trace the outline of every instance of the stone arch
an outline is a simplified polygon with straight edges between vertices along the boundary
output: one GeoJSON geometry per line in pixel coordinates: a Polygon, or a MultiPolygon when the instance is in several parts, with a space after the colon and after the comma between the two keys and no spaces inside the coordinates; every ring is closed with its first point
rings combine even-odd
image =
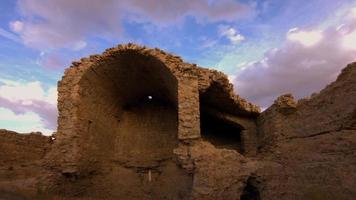
{"type": "Polygon", "coordinates": [[[134,199],[144,199],[149,197],[156,199],[173,199],[179,196],[189,195],[193,177],[177,166],[172,150],[178,146],[178,76],[177,63],[182,63],[181,59],[165,53],[157,49],[148,49],[134,45],[127,45],[107,50],[101,55],[83,59],[67,70],[63,79],[59,83],[59,120],[58,135],[52,152],[47,156],[48,160],[55,160],[53,168],[57,168],[66,177],[75,177],[82,180],[67,186],[71,190],[77,187],[79,183],[84,184],[86,189],[102,194],[106,193],[123,199],[127,194],[134,199]],[[93,180],[99,184],[90,184],[93,180]]]}
{"type": "MultiPolygon", "coordinates": [[[[118,80],[122,77],[112,77],[113,73],[109,71],[103,71],[108,69],[106,66],[111,63],[119,62],[117,59],[129,54],[140,56],[144,60],[136,60],[139,62],[151,62],[159,63],[158,73],[163,72],[169,75],[171,84],[174,82],[174,88],[168,91],[169,95],[162,98],[168,99],[171,104],[177,105],[176,90],[176,77],[178,77],[177,63],[184,63],[179,57],[168,54],[158,49],[151,49],[131,44],[121,45],[114,48],[108,49],[101,55],[93,55],[87,58],[83,58],[78,62],[73,62],[72,66],[66,70],[62,80],[58,82],[58,109],[59,113],[55,147],[47,156],[47,161],[51,163],[52,167],[64,172],[74,172],[78,170],[78,164],[82,159],[82,153],[80,152],[83,148],[81,140],[86,140],[84,137],[91,120],[89,118],[85,123],[80,114],[84,112],[82,98],[88,91],[84,89],[81,85],[88,74],[95,74],[99,72],[98,76],[104,76],[100,79],[105,81],[97,82],[97,88],[104,87],[116,87],[114,81],[118,80]]],[[[125,97],[128,98],[133,98],[134,95],[125,97]]],[[[156,71],[151,70],[152,73],[156,71]]],[[[135,73],[139,73],[137,70],[135,73]]],[[[122,93],[120,96],[124,96],[122,93]]]]}
{"type": "Polygon", "coordinates": [[[97,158],[101,160],[109,159],[120,162],[127,162],[128,165],[140,165],[140,167],[148,167],[158,160],[170,158],[177,141],[178,120],[177,103],[177,80],[164,63],[152,56],[143,55],[135,51],[128,50],[116,55],[102,63],[91,67],[83,75],[78,84],[80,88],[79,96],[81,104],[78,107],[77,115],[80,122],[79,126],[83,127],[81,135],[85,137],[86,143],[82,144],[84,153],[82,155],[88,155],[92,159],[97,158]]]}

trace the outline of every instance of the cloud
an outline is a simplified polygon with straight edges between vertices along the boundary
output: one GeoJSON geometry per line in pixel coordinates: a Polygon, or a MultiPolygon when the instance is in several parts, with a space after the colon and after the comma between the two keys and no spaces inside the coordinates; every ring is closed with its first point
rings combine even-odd
{"type": "Polygon", "coordinates": [[[250,11],[250,7],[237,1],[233,0],[221,0],[217,1],[205,0],[182,0],[178,1],[174,0],[128,0],[127,2],[128,8],[131,8],[131,12],[135,13],[139,15],[144,18],[148,17],[151,22],[158,24],[162,24],[173,23],[183,19],[185,17],[190,16],[194,17],[199,20],[206,20],[211,22],[224,21],[233,21],[250,11]]]}
{"type": "Polygon", "coordinates": [[[10,22],[10,28],[13,32],[18,33],[22,31],[24,27],[24,26],[23,22],[19,21],[14,21],[10,22]]]}
{"type": "Polygon", "coordinates": [[[88,44],[84,41],[83,40],[79,41],[74,44],[72,49],[76,51],[78,51],[86,47],[87,45],[88,44]]]}
{"type": "Polygon", "coordinates": [[[323,36],[321,32],[322,31],[301,31],[297,28],[292,28],[294,29],[290,29],[287,34],[287,38],[288,40],[298,42],[306,46],[312,46],[319,42],[322,38],[323,36]]]}
{"type": "Polygon", "coordinates": [[[225,37],[233,44],[237,44],[246,39],[245,38],[243,35],[239,34],[237,30],[233,28],[228,26],[223,25],[219,27],[219,30],[220,36],[224,36],[225,37]]]}
{"type": "Polygon", "coordinates": [[[92,33],[104,36],[111,36],[121,33],[121,28],[119,18],[120,13],[118,1],[109,0],[104,3],[98,0],[94,0],[89,3],[85,0],[51,0],[47,1],[31,0],[22,0],[18,2],[18,7],[24,20],[20,21],[23,25],[23,29],[19,33],[25,45],[35,48],[41,49],[66,47],[69,48],[75,43],[83,40],[92,33]]]}
{"type": "Polygon", "coordinates": [[[203,0],[144,0],[108,0],[104,2],[100,0],[92,0],[89,2],[86,0],[50,0],[46,1],[34,0],[22,0],[17,3],[23,19],[10,22],[10,27],[14,32],[19,33],[25,45],[30,47],[39,49],[48,48],[72,48],[75,50],[85,47],[84,43],[87,37],[116,38],[123,32],[122,23],[123,20],[128,21],[147,22],[158,25],[173,25],[189,16],[193,17],[199,20],[212,22],[221,21],[232,21],[251,12],[252,9],[247,5],[240,3],[235,0],[223,0],[219,1],[203,0]]]}
{"type": "Polygon", "coordinates": [[[16,35],[10,32],[5,30],[5,29],[0,28],[0,36],[4,37],[15,42],[21,43],[21,39],[16,35]]]}
{"type": "MultiPolygon", "coordinates": [[[[56,106],[57,102],[57,91],[55,87],[50,88],[46,91],[43,87],[38,81],[34,82],[22,83],[14,81],[0,79],[0,104],[2,108],[10,110],[16,115],[16,119],[21,119],[21,115],[28,115],[28,113],[33,113],[39,116],[42,126],[46,129],[51,131],[56,130],[57,124],[57,110],[56,106]]],[[[34,130],[26,130],[27,132],[34,130]]]]}
{"type": "Polygon", "coordinates": [[[356,30],[352,32],[345,35],[342,41],[342,46],[343,44],[344,48],[349,49],[356,50],[356,30]]]}
{"type": "Polygon", "coordinates": [[[44,67],[48,69],[53,69],[53,70],[57,69],[62,68],[67,65],[67,60],[60,52],[56,51],[51,51],[53,52],[41,52],[41,53],[36,63],[39,65],[44,67]]]}
{"type": "Polygon", "coordinates": [[[349,13],[350,18],[356,18],[356,7],[355,7],[351,9],[350,14],[349,13]]]}
{"type": "Polygon", "coordinates": [[[287,33],[286,40],[280,48],[272,49],[267,52],[262,60],[245,65],[236,75],[234,82],[236,92],[253,102],[263,107],[269,106],[279,95],[286,93],[292,93],[298,98],[305,97],[323,88],[329,83],[335,80],[341,69],[345,67],[347,64],[356,60],[356,50],[355,46],[356,40],[356,21],[349,21],[341,27],[330,27],[323,30],[312,30],[292,29],[287,33]]]}
{"type": "Polygon", "coordinates": [[[6,129],[22,133],[27,133],[31,132],[36,131],[42,132],[45,135],[51,135],[53,132],[53,130],[48,129],[44,127],[41,119],[40,116],[33,112],[29,112],[21,113],[17,114],[11,110],[6,108],[0,107],[0,127],[6,129]]]}

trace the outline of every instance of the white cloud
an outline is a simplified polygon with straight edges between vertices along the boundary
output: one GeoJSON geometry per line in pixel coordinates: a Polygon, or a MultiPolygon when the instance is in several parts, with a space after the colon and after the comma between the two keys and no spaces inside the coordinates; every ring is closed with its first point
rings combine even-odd
{"type": "Polygon", "coordinates": [[[352,32],[344,35],[342,43],[343,43],[344,48],[350,49],[352,50],[356,50],[356,30],[352,32]]]}
{"type": "MultiPolygon", "coordinates": [[[[16,114],[10,110],[2,107],[0,107],[0,121],[4,121],[8,120],[9,121],[21,121],[25,122],[32,121],[40,121],[40,117],[34,113],[29,112],[22,114],[16,114]]],[[[1,128],[3,128],[2,126],[1,128]]]]}
{"type": "Polygon", "coordinates": [[[35,113],[31,112],[27,112],[18,114],[15,113],[9,109],[1,107],[0,108],[0,128],[15,131],[21,133],[26,133],[38,131],[43,133],[45,135],[51,135],[53,132],[53,130],[50,130],[44,127],[40,117],[35,113]]]}
{"type": "Polygon", "coordinates": [[[287,39],[291,41],[295,41],[300,43],[306,46],[312,46],[316,44],[321,40],[323,36],[321,32],[322,31],[302,31],[297,28],[293,28],[292,30],[291,28],[287,34],[287,39]]]}
{"type": "Polygon", "coordinates": [[[221,0],[217,1],[203,0],[144,0],[124,0],[120,1],[114,0],[107,0],[104,4],[102,0],[92,0],[89,2],[86,0],[50,0],[46,1],[30,0],[22,0],[17,3],[23,19],[11,22],[12,31],[19,32],[25,45],[35,48],[41,49],[46,48],[60,48],[64,47],[69,48],[79,49],[85,46],[83,42],[86,38],[91,36],[105,38],[116,37],[122,33],[122,21],[148,22],[157,25],[173,25],[189,16],[196,18],[199,21],[233,21],[242,16],[245,16],[253,12],[252,8],[235,0],[221,0]]]}
{"type": "MultiPolygon", "coordinates": [[[[57,102],[57,92],[56,87],[52,87],[48,89],[44,89],[41,83],[37,81],[31,82],[19,82],[17,81],[0,79],[0,104],[2,108],[10,110],[16,115],[16,119],[21,119],[24,115],[32,117],[33,120],[35,120],[34,114],[39,117],[42,125],[38,128],[45,130],[55,130],[57,126],[57,110],[56,106],[57,102]]],[[[26,130],[26,132],[32,131],[34,130],[26,130]]]]}
{"type": "Polygon", "coordinates": [[[222,25],[224,26],[220,26],[219,29],[220,36],[224,36],[225,37],[233,44],[237,44],[246,39],[245,38],[245,37],[239,33],[236,29],[232,28],[233,27],[226,26],[222,25]]]}
{"type": "Polygon", "coordinates": [[[350,10],[350,14],[349,14],[351,18],[356,18],[356,7],[355,7],[350,10]]]}
{"type": "Polygon", "coordinates": [[[44,100],[50,104],[55,105],[57,105],[57,100],[58,96],[57,89],[56,87],[52,87],[48,89],[47,94],[44,99],[44,100]]]}
{"type": "Polygon", "coordinates": [[[277,49],[272,49],[265,54],[264,58],[257,62],[248,64],[241,70],[237,73],[234,82],[236,92],[251,101],[263,107],[269,106],[278,96],[287,93],[293,93],[298,99],[310,95],[314,92],[316,92],[323,88],[329,83],[335,80],[341,69],[345,67],[348,63],[356,61],[355,34],[356,30],[355,21],[350,21],[346,20],[343,26],[328,27],[322,30],[317,29],[308,31],[295,29],[287,33],[287,39],[281,47],[277,49]]]}
{"type": "Polygon", "coordinates": [[[86,47],[87,45],[88,44],[84,41],[82,40],[77,42],[76,42],[73,47],[73,50],[78,51],[86,47]]]}
{"type": "Polygon", "coordinates": [[[19,33],[23,30],[24,26],[23,22],[19,21],[15,20],[17,21],[14,21],[10,22],[10,29],[14,32],[19,33]]]}
{"type": "Polygon", "coordinates": [[[10,101],[14,102],[18,101],[31,100],[42,100],[44,97],[44,91],[41,86],[40,82],[31,82],[23,84],[15,83],[17,84],[9,84],[9,82],[6,83],[8,84],[2,85],[0,87],[0,96],[10,101]]]}

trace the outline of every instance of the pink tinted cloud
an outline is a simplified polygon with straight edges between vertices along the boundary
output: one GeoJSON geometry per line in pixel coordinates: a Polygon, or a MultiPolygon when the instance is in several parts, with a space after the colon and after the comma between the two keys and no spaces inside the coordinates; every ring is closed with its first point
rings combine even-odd
{"type": "Polygon", "coordinates": [[[65,58],[61,54],[57,52],[53,52],[53,53],[46,54],[41,57],[39,61],[39,64],[44,67],[48,69],[53,69],[53,70],[62,68],[67,65],[66,64],[65,58]]]}
{"type": "Polygon", "coordinates": [[[187,16],[191,16],[196,18],[199,20],[206,20],[211,22],[222,21],[232,21],[251,13],[253,11],[251,7],[245,4],[243,4],[235,0],[221,0],[217,1],[201,0],[182,0],[178,1],[174,0],[130,0],[127,5],[131,12],[135,13],[141,16],[143,21],[147,20],[147,18],[153,23],[166,25],[172,23],[179,21],[183,19],[187,16]]]}
{"type": "Polygon", "coordinates": [[[24,104],[21,102],[15,101],[11,101],[7,99],[0,96],[0,106],[11,110],[15,113],[18,114],[22,114],[28,112],[32,112],[36,113],[40,116],[42,121],[45,128],[52,130],[56,130],[57,128],[57,115],[58,115],[56,106],[48,103],[44,101],[34,100],[29,104],[24,104]]]}
{"type": "Polygon", "coordinates": [[[182,20],[187,16],[191,16],[201,20],[214,21],[232,21],[253,11],[250,7],[235,0],[221,0],[217,1],[203,0],[109,0],[104,1],[100,0],[49,0],[45,1],[37,0],[22,0],[18,2],[18,6],[24,20],[20,21],[16,21],[17,25],[21,23],[21,27],[18,31],[24,43],[28,46],[39,49],[48,48],[60,48],[64,47],[71,48],[75,42],[84,41],[86,37],[92,36],[104,38],[116,37],[123,32],[121,24],[123,20],[130,20],[144,22],[148,22],[158,25],[170,25],[182,20]]]}
{"type": "Polygon", "coordinates": [[[251,101],[263,107],[269,106],[280,95],[287,93],[292,93],[298,98],[306,97],[323,88],[329,83],[335,80],[337,76],[340,72],[347,64],[356,60],[356,48],[349,48],[343,44],[351,42],[346,40],[352,34],[356,35],[355,21],[352,22],[348,21],[348,24],[344,25],[342,29],[334,27],[321,31],[322,39],[318,38],[314,41],[310,41],[313,37],[308,37],[307,30],[298,35],[292,40],[287,39],[283,45],[277,49],[273,49],[266,53],[263,59],[257,62],[244,66],[236,75],[234,82],[236,92],[251,101]]]}
{"type": "Polygon", "coordinates": [[[119,21],[120,12],[118,12],[120,5],[118,1],[108,0],[104,3],[99,0],[93,0],[89,2],[86,0],[51,0],[47,1],[33,0],[24,0],[18,1],[18,5],[25,20],[23,22],[23,29],[20,34],[25,44],[35,48],[49,48],[69,47],[74,43],[83,39],[88,35],[93,34],[98,34],[106,36],[121,33],[120,19],[119,21]]]}
{"type": "Polygon", "coordinates": [[[52,87],[46,90],[40,82],[26,82],[26,83],[15,81],[2,79],[0,82],[0,107],[8,109],[12,111],[16,114],[22,114],[28,112],[33,112],[39,115],[43,123],[44,127],[51,130],[55,130],[57,125],[57,91],[55,87],[52,87]]]}

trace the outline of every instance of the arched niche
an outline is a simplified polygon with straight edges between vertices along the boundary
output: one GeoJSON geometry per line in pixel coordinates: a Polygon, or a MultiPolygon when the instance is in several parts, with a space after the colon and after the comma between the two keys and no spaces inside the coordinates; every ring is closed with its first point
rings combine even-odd
{"type": "Polygon", "coordinates": [[[77,128],[79,140],[80,170],[92,172],[86,189],[98,194],[98,198],[105,194],[109,194],[120,199],[143,199],[147,198],[160,199],[175,199],[178,195],[189,196],[192,183],[192,177],[176,165],[173,150],[178,144],[178,129],[177,80],[168,67],[156,57],[149,55],[144,55],[135,51],[127,50],[96,63],[86,69],[79,83],[79,102],[77,114],[79,124],[77,128]]]}
{"type": "Polygon", "coordinates": [[[119,54],[112,58],[91,67],[87,71],[83,76],[79,84],[81,89],[80,94],[80,103],[78,111],[78,117],[80,120],[85,144],[83,144],[83,153],[93,159],[98,159],[102,161],[114,161],[123,162],[133,166],[148,167],[163,159],[168,159],[173,155],[172,150],[178,142],[177,137],[177,80],[165,65],[160,61],[153,57],[140,54],[133,51],[127,51],[119,54]]]}

